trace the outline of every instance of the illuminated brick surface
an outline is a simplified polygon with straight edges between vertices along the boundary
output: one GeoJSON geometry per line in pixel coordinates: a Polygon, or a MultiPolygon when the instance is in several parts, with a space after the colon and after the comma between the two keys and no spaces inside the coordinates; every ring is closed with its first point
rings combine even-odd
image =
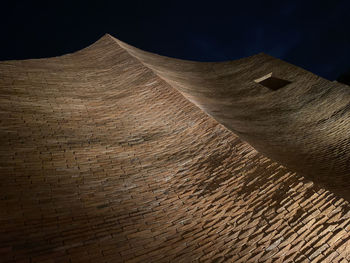
{"type": "Polygon", "coordinates": [[[190,102],[171,86],[123,49],[110,36],[105,36],[95,44],[81,51],[60,57],[36,60],[0,62],[0,262],[348,262],[350,258],[350,210],[347,202],[265,157],[190,102]]]}

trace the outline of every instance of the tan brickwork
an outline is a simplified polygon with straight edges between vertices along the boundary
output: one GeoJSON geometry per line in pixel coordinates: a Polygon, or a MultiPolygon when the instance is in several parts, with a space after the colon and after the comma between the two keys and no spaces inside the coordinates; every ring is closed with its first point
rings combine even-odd
{"type": "Polygon", "coordinates": [[[267,158],[189,101],[174,86],[133,56],[113,38],[107,35],[93,45],[76,53],[54,58],[34,60],[0,62],[0,262],[248,262],[350,262],[350,205],[341,196],[315,185],[300,175],[267,158]]]}

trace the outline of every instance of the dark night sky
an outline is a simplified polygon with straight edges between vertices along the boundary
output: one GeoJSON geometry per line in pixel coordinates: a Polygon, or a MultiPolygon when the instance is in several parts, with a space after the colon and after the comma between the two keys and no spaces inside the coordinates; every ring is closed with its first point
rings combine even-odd
{"type": "Polygon", "coordinates": [[[143,49],[172,57],[203,61],[215,61],[232,60],[263,52],[300,66],[330,80],[334,80],[342,73],[350,69],[350,0],[305,1],[226,1],[231,4],[223,4],[219,1],[189,1],[185,4],[178,1],[125,1],[76,1],[68,3],[48,1],[44,2],[32,1],[0,1],[0,26],[1,30],[0,53],[0,60],[34,58],[55,56],[76,51],[91,44],[106,33],[110,34],[126,42],[143,49]]]}

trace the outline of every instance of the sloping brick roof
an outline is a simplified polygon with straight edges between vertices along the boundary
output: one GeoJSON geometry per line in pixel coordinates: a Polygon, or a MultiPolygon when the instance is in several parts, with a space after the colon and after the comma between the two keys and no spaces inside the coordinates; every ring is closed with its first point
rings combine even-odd
{"type": "MultiPolygon", "coordinates": [[[[209,99],[186,92],[189,86],[181,86],[181,79],[160,71],[138,58],[120,42],[106,35],[93,45],[76,53],[54,58],[34,60],[0,62],[0,262],[348,262],[350,258],[350,215],[348,202],[340,195],[314,184],[255,150],[227,128],[227,117],[216,113],[209,99]],[[222,125],[191,102],[213,115],[222,125]]],[[[268,96],[269,89],[256,90],[250,94],[268,96]]],[[[192,80],[192,85],[198,85],[202,80],[194,74],[192,80]]],[[[244,138],[245,126],[238,125],[238,132],[244,138]]],[[[207,82],[213,81],[209,73],[207,82]]],[[[257,64],[262,55],[257,55],[257,64]]]]}

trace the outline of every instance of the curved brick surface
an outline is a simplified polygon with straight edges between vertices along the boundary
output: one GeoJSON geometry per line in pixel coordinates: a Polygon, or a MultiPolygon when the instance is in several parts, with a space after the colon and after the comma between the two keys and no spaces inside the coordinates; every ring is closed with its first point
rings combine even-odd
{"type": "Polygon", "coordinates": [[[181,92],[187,98],[247,142],[264,155],[305,176],[319,185],[350,201],[350,132],[350,89],[347,85],[326,80],[300,68],[262,53],[254,56],[233,61],[218,63],[203,63],[180,60],[160,56],[140,50],[114,39],[121,46],[168,83],[181,92]],[[281,81],[286,81],[289,85],[277,90],[263,86],[255,81],[271,74],[281,81]]]}
{"type": "Polygon", "coordinates": [[[106,36],[92,46],[76,53],[56,58],[33,60],[0,62],[0,262],[348,262],[350,258],[350,210],[347,202],[263,156],[187,100],[171,86],[123,48],[112,37],[106,36]]]}

